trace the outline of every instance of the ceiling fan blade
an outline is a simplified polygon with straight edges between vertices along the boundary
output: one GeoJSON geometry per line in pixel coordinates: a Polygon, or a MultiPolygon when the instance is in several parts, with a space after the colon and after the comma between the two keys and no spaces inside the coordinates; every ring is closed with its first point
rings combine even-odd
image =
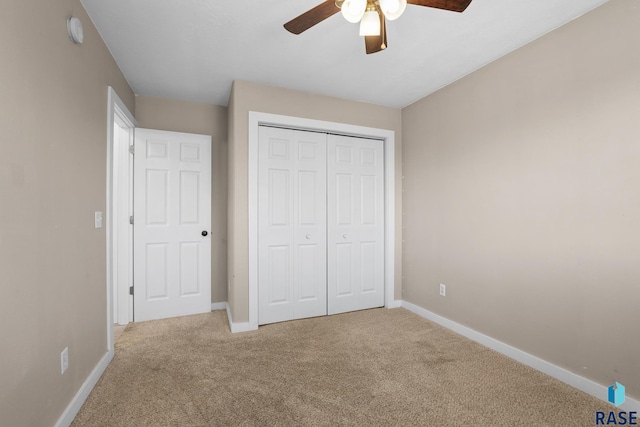
{"type": "Polygon", "coordinates": [[[328,18],[340,11],[340,7],[337,7],[334,0],[327,0],[322,3],[290,21],[284,24],[284,28],[294,34],[299,34],[328,18]]]}
{"type": "Polygon", "coordinates": [[[386,22],[384,16],[379,7],[378,8],[378,12],[380,19],[380,35],[374,36],[365,36],[365,43],[366,53],[369,54],[375,53],[383,50],[387,48],[388,44],[387,45],[386,22]]]}
{"type": "Polygon", "coordinates": [[[459,12],[463,12],[471,2],[473,0],[407,0],[408,4],[437,8],[450,11],[459,12]]]}

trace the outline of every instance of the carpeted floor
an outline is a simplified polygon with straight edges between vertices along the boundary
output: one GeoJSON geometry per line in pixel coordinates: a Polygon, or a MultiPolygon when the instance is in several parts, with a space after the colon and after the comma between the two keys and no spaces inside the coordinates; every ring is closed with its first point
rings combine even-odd
{"type": "Polygon", "coordinates": [[[595,410],[610,410],[607,404],[426,320],[404,309],[376,309],[339,315],[268,325],[252,332],[231,335],[225,311],[179,318],[130,324],[116,343],[115,357],[72,424],[77,426],[338,426],[342,425],[393,426],[593,426],[595,410]]]}

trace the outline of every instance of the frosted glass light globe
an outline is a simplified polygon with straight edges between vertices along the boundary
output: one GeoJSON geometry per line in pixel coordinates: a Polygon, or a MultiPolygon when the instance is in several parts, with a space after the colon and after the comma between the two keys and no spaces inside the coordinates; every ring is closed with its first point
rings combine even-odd
{"type": "Polygon", "coordinates": [[[377,11],[373,10],[368,10],[370,11],[365,12],[360,24],[360,30],[359,32],[360,36],[376,36],[380,35],[380,18],[377,11]]]}
{"type": "Polygon", "coordinates": [[[367,0],[345,0],[341,7],[341,11],[343,16],[347,21],[352,23],[356,23],[360,21],[364,15],[367,4],[367,0]]]}
{"type": "Polygon", "coordinates": [[[390,20],[394,20],[400,17],[403,13],[406,8],[407,4],[406,0],[379,0],[380,7],[382,11],[386,18],[390,20]]]}

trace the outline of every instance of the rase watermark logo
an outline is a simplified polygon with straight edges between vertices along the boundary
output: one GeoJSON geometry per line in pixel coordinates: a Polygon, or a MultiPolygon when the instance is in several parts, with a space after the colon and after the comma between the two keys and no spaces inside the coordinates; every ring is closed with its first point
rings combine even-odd
{"type": "Polygon", "coordinates": [[[624,403],[625,399],[625,388],[621,383],[616,382],[615,384],[608,387],[608,401],[613,404],[617,407],[624,403]]]}
{"type": "MultiPolygon", "coordinates": [[[[595,416],[595,425],[638,425],[638,415],[636,411],[632,411],[628,412],[624,411],[611,411],[607,412],[603,411],[596,411],[595,416]]],[[[625,387],[617,382],[609,387],[608,388],[608,401],[617,407],[621,405],[625,402],[625,387]]]]}

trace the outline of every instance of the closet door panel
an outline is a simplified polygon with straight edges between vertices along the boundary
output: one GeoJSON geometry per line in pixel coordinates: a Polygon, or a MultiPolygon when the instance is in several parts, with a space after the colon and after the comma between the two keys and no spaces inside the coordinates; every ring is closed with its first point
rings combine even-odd
{"type": "Polygon", "coordinates": [[[294,239],[296,246],[294,288],[294,318],[298,319],[323,315],[327,315],[326,260],[326,134],[301,131],[292,131],[297,145],[296,179],[295,183],[296,197],[294,201],[294,216],[295,220],[294,239]]]}
{"type": "Polygon", "coordinates": [[[328,193],[328,313],[332,314],[383,306],[384,302],[384,190],[383,141],[352,137],[328,135],[328,173],[327,177],[329,189],[334,189],[334,193],[328,193]]]}
{"type": "Polygon", "coordinates": [[[258,201],[259,219],[258,228],[259,320],[261,324],[293,319],[294,305],[293,285],[294,281],[294,242],[293,203],[295,167],[294,160],[295,141],[288,133],[269,128],[265,133],[261,127],[259,146],[259,194],[258,201]]]}
{"type": "Polygon", "coordinates": [[[258,275],[259,325],[326,314],[326,136],[321,134],[260,126],[259,135],[258,176],[258,275]]]}

